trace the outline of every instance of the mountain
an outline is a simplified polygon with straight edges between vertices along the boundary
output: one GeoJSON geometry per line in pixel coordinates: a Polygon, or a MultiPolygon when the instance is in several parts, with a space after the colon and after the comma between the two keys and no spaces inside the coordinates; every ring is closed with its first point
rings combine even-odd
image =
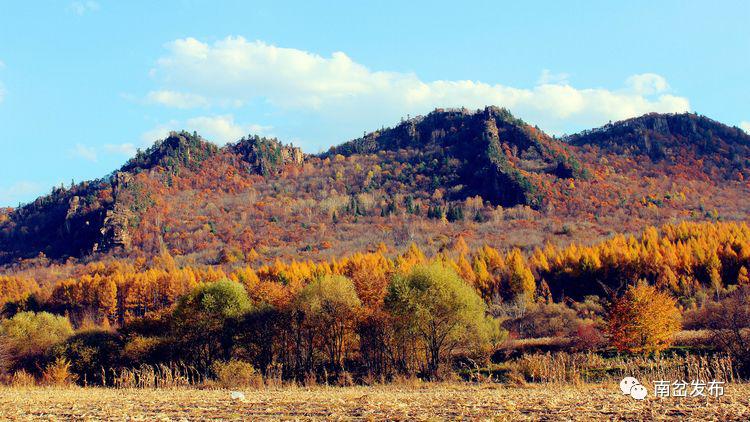
{"type": "Polygon", "coordinates": [[[570,136],[566,139],[571,145],[582,146],[594,146],[608,152],[621,155],[637,156],[641,159],[647,159],[654,163],[662,163],[668,166],[679,166],[695,175],[702,173],[715,180],[744,180],[750,177],[750,135],[736,127],[730,127],[703,116],[691,113],[675,114],[650,114],[618,122],[570,136]]]}
{"type": "Polygon", "coordinates": [[[439,183],[453,193],[450,198],[459,200],[478,195],[495,205],[510,206],[522,204],[538,208],[544,199],[539,194],[539,187],[532,175],[548,174],[560,178],[584,178],[588,171],[561,143],[552,139],[541,131],[516,118],[507,110],[495,107],[488,107],[483,110],[472,113],[465,109],[449,110],[438,109],[424,117],[415,118],[402,123],[394,128],[375,132],[331,149],[327,156],[338,154],[347,156],[385,151],[409,150],[406,160],[417,163],[447,162],[443,170],[428,167],[421,173],[433,178],[439,178],[439,183]]]}
{"type": "Polygon", "coordinates": [[[168,185],[181,174],[199,169],[204,162],[224,150],[233,151],[239,154],[247,171],[260,174],[289,161],[302,162],[302,153],[298,148],[283,146],[278,140],[255,137],[243,139],[222,149],[205,140],[195,133],[171,132],[167,138],[158,141],[145,151],[140,151],[116,172],[102,179],[71,186],[54,188],[51,193],[19,208],[6,210],[0,217],[0,264],[42,256],[54,259],[85,256],[94,252],[104,252],[119,248],[130,249],[132,242],[130,231],[139,225],[142,214],[155,204],[154,193],[144,181],[157,179],[168,185]]]}
{"type": "Polygon", "coordinates": [[[110,255],[149,259],[165,251],[195,263],[214,263],[228,260],[321,259],[380,247],[405,248],[412,242],[435,254],[461,236],[471,245],[515,246],[528,249],[548,244],[589,243],[612,235],[613,231],[626,232],[677,220],[746,219],[750,213],[748,194],[748,135],[702,116],[650,114],[560,139],[549,136],[501,108],[489,107],[479,110],[443,109],[370,133],[318,155],[305,155],[300,149],[273,139],[250,136],[221,148],[193,133],[175,132],[129,160],[120,169],[101,179],[55,189],[49,194],[18,208],[0,210],[0,265],[30,265],[48,260],[86,259],[110,255]]]}

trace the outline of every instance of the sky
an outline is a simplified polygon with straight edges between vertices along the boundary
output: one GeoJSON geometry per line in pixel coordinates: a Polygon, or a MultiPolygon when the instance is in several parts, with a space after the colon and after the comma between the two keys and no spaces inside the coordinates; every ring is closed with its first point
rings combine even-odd
{"type": "Polygon", "coordinates": [[[0,206],[17,206],[49,192],[53,186],[102,177],[117,169],[139,148],[144,149],[173,130],[193,130],[220,146],[249,134],[277,137],[312,154],[382,127],[394,126],[404,117],[426,114],[437,107],[479,108],[497,104],[551,134],[562,135],[651,112],[695,112],[750,131],[750,1],[553,1],[320,1],[210,1],[0,0],[0,206]]]}

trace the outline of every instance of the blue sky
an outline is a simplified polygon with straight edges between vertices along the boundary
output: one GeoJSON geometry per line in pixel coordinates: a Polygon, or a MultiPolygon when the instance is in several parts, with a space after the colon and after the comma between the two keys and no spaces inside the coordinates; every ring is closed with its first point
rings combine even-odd
{"type": "Polygon", "coordinates": [[[507,107],[519,116],[553,134],[568,133],[651,111],[694,111],[750,131],[750,1],[650,1],[426,2],[380,1],[376,2],[180,1],[0,1],[0,206],[14,206],[48,192],[54,185],[100,177],[122,165],[136,148],[144,148],[171,129],[195,130],[220,145],[249,133],[276,136],[314,153],[382,126],[393,126],[402,116],[424,114],[438,106],[480,107],[489,103],[507,107]]]}

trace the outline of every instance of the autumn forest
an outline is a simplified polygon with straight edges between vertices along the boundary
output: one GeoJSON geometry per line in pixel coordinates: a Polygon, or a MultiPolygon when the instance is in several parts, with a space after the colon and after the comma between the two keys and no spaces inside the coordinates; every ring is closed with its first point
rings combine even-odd
{"type": "Polygon", "coordinates": [[[730,372],[741,378],[750,375],[750,225],[750,135],[697,114],[650,114],[562,138],[552,137],[501,108],[489,107],[480,110],[438,109],[313,155],[274,139],[249,136],[221,148],[194,133],[174,132],[101,179],[62,185],[34,201],[0,211],[0,379],[5,382],[123,386],[141,386],[178,379],[185,383],[266,384],[270,382],[369,384],[413,377],[428,380],[492,378],[497,381],[531,382],[538,377],[527,356],[587,356],[661,359],[665,356],[701,356],[732,361],[730,372]]]}

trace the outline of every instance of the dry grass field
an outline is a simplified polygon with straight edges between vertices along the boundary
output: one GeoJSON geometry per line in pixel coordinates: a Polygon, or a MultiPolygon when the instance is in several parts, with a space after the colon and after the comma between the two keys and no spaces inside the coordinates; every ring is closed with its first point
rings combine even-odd
{"type": "Polygon", "coordinates": [[[245,392],[246,401],[231,401],[228,391],[185,389],[159,390],[126,390],[91,388],[0,388],[0,420],[204,420],[208,419],[235,420],[279,419],[284,420],[425,420],[457,419],[514,421],[525,420],[750,420],[750,385],[740,384],[727,385],[723,398],[647,398],[643,403],[621,395],[615,382],[598,385],[569,386],[545,385],[514,387],[456,384],[428,384],[412,387],[385,386],[337,388],[331,387],[269,389],[245,392]]]}

